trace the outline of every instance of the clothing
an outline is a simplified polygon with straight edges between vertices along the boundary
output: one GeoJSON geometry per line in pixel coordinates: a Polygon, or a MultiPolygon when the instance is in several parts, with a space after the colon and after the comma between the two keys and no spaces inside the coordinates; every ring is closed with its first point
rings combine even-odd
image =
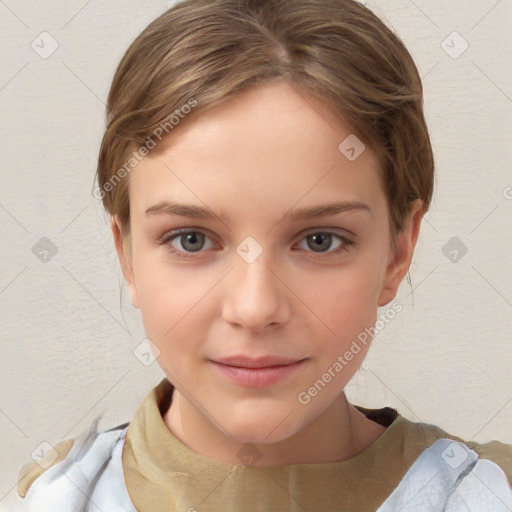
{"type": "MultiPolygon", "coordinates": [[[[100,433],[92,433],[75,443],[65,458],[40,475],[31,486],[23,502],[23,510],[30,512],[137,512],[130,500],[123,477],[122,452],[128,425],[100,433]]],[[[22,495],[26,492],[18,486],[18,490],[22,495]]]]}
{"type": "Polygon", "coordinates": [[[264,467],[217,462],[192,451],[168,430],[162,417],[170,405],[173,387],[165,378],[139,406],[130,425],[91,436],[85,450],[80,451],[77,442],[63,459],[37,477],[27,469],[18,490],[32,511],[45,512],[47,496],[59,494],[62,501],[68,500],[67,507],[48,506],[52,512],[88,511],[93,512],[153,512],[181,510],[191,512],[273,510],[343,511],[414,512],[503,511],[512,510],[512,446],[496,441],[484,444],[463,441],[433,425],[411,422],[390,408],[372,410],[355,406],[369,418],[388,427],[383,434],[363,452],[346,461],[323,464],[298,464],[275,467],[264,467]],[[84,492],[74,491],[75,496],[81,495],[85,508],[69,508],[69,497],[62,496],[62,486],[52,483],[47,475],[53,473],[54,482],[69,480],[61,471],[75,471],[71,478],[84,492]],[[90,473],[78,481],[79,468],[90,473]],[[80,459],[71,465],[73,455],[80,459]],[[84,493],[92,498],[83,500],[84,493]]]}

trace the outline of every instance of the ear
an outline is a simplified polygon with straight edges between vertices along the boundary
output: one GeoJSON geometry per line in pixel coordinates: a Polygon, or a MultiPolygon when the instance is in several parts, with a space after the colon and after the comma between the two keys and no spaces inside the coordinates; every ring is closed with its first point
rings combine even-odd
{"type": "Polygon", "coordinates": [[[411,204],[408,216],[405,222],[403,230],[398,233],[396,244],[396,250],[391,252],[390,258],[383,281],[383,285],[377,306],[383,306],[391,302],[396,295],[398,288],[409,268],[417,241],[421,222],[424,213],[422,200],[418,199],[411,204]]]}
{"type": "Polygon", "coordinates": [[[110,224],[114,239],[116,249],[119,259],[124,277],[128,286],[131,298],[132,305],[139,310],[139,304],[132,263],[131,247],[130,236],[127,234],[123,234],[120,221],[116,216],[111,216],[110,224]]]}

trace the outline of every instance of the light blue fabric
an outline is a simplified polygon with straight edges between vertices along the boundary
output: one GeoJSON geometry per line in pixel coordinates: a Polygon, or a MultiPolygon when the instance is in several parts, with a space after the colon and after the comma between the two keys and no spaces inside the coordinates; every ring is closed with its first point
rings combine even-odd
{"type": "Polygon", "coordinates": [[[505,474],[499,466],[491,461],[478,458],[478,454],[462,443],[446,439],[439,439],[421,454],[408,471],[397,488],[376,512],[512,512],[512,492],[505,474]]]}
{"type": "MultiPolygon", "coordinates": [[[[501,468],[491,461],[479,459],[477,453],[459,442],[440,438],[421,454],[411,467],[395,490],[376,512],[512,512],[512,492],[505,474],[501,468]]],[[[122,452],[128,426],[96,434],[92,433],[81,442],[76,442],[67,457],[44,473],[33,483],[24,501],[26,512],[137,512],[130,499],[124,481],[122,463],[122,452]]]]}
{"type": "Polygon", "coordinates": [[[122,451],[128,426],[96,434],[95,429],[83,439],[76,441],[65,459],[46,471],[33,483],[24,499],[24,511],[29,512],[137,512],[130,499],[125,485],[122,466],[122,451]]]}

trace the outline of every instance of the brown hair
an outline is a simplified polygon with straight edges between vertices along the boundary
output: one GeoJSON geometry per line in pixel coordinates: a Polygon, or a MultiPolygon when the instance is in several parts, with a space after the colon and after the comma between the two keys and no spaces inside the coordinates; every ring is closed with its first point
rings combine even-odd
{"type": "Polygon", "coordinates": [[[392,242],[402,228],[412,202],[418,198],[424,200],[424,212],[429,208],[434,186],[434,165],[431,145],[423,113],[423,94],[421,80],[413,59],[399,38],[370,10],[353,0],[185,0],[177,4],[153,21],[132,43],[118,65],[108,97],[106,130],[100,148],[97,173],[98,185],[105,209],[119,218],[122,230],[129,230],[130,209],[129,196],[129,171],[137,162],[132,151],[149,143],[163,129],[169,134],[183,112],[188,113],[186,123],[203,111],[220,104],[244,89],[282,78],[295,88],[314,95],[328,105],[334,113],[350,125],[354,133],[380,157],[380,174],[389,205],[392,242]]]}

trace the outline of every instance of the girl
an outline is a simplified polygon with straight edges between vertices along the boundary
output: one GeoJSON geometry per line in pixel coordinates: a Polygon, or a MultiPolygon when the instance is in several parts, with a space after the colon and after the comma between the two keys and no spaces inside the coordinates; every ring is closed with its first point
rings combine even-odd
{"type": "Polygon", "coordinates": [[[145,398],[129,424],[59,445],[53,462],[25,467],[18,490],[29,511],[224,511],[279,510],[402,511],[512,510],[512,447],[496,441],[485,444],[467,442],[433,425],[408,421],[393,408],[369,409],[349,403],[343,390],[366,358],[377,323],[377,308],[387,306],[385,318],[401,309],[394,296],[410,265],[423,217],[431,202],[434,176],[433,156],[422,107],[422,85],[413,60],[399,39],[369,10],[353,0],[184,0],[153,21],[131,45],[118,66],[108,98],[107,126],[99,154],[97,195],[110,215],[114,240],[133,305],[141,311],[150,349],[167,377],[145,398]]]}

